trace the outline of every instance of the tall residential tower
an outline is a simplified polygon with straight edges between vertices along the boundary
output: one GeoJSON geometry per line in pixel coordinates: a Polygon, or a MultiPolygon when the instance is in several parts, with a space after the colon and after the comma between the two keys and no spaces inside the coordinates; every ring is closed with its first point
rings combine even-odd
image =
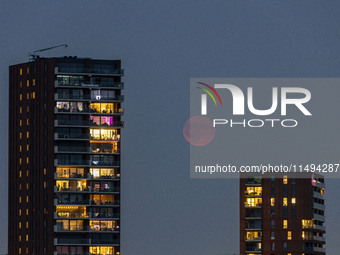
{"type": "Polygon", "coordinates": [[[284,175],[277,178],[268,176],[270,178],[253,177],[249,176],[240,180],[240,255],[325,255],[325,229],[324,224],[325,220],[324,213],[325,208],[324,201],[324,191],[325,187],[323,177],[318,175],[311,175],[310,178],[295,178],[284,175]]]}
{"type": "Polygon", "coordinates": [[[105,255],[120,254],[120,146],[123,109],[121,105],[123,101],[121,78],[123,74],[120,60],[100,60],[72,57],[62,58],[37,58],[29,62],[10,66],[9,71],[9,234],[8,243],[9,255],[27,254],[34,255],[49,255],[88,254],[105,255]]]}

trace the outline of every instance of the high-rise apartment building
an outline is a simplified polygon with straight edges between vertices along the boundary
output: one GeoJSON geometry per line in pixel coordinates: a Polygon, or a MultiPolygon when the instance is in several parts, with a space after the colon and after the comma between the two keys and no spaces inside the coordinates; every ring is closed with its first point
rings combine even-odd
{"type": "Polygon", "coordinates": [[[240,179],[240,255],[325,255],[325,229],[324,225],[325,219],[324,215],[325,205],[324,191],[325,187],[323,176],[313,174],[310,178],[296,178],[284,175],[277,178],[269,176],[263,178],[254,176],[240,179]]]}
{"type": "Polygon", "coordinates": [[[32,255],[105,254],[120,254],[120,146],[123,109],[121,105],[123,101],[121,78],[123,74],[120,60],[98,60],[85,58],[66,57],[62,58],[37,58],[30,62],[9,66],[9,234],[8,243],[9,255],[28,254],[32,255]]]}

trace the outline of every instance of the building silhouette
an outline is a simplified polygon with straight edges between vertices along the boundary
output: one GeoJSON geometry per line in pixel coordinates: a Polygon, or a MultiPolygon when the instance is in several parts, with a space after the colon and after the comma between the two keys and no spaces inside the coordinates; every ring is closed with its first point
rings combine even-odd
{"type": "Polygon", "coordinates": [[[305,174],[302,178],[296,178],[293,176],[282,175],[278,177],[270,176],[263,178],[260,176],[248,176],[240,179],[240,255],[252,255],[256,254],[267,255],[321,255],[325,254],[325,229],[324,225],[325,219],[324,215],[325,207],[324,203],[325,199],[324,194],[325,184],[322,176],[313,174],[308,179],[305,174]]]}
{"type": "Polygon", "coordinates": [[[120,147],[123,107],[121,109],[123,84],[121,80],[123,73],[120,60],[100,60],[74,57],[54,58],[43,58],[35,57],[31,62],[9,66],[9,204],[8,255],[28,254],[33,255],[102,254],[120,254],[120,147]]]}

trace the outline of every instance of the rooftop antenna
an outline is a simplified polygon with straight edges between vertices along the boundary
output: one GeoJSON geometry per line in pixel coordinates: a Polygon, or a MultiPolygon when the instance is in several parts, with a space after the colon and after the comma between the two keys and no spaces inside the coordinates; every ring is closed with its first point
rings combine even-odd
{"type": "Polygon", "coordinates": [[[62,44],[60,45],[54,46],[42,49],[36,50],[32,52],[31,52],[27,55],[29,56],[31,61],[34,61],[40,57],[37,53],[43,52],[46,51],[57,48],[62,47],[66,48],[69,46],[66,44],[62,44]]]}

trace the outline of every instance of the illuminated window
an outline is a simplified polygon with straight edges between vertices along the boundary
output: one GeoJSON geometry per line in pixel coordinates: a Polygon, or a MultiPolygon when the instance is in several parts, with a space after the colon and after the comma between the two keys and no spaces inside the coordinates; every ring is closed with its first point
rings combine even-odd
{"type": "Polygon", "coordinates": [[[19,170],[19,176],[21,179],[22,174],[21,170],[20,172],[19,170]]]}
{"type": "Polygon", "coordinates": [[[302,220],[302,227],[303,229],[308,228],[312,228],[313,226],[313,220],[302,220]]]}
{"type": "Polygon", "coordinates": [[[22,112],[22,107],[20,107],[19,109],[20,115],[22,112]]]}
{"type": "Polygon", "coordinates": [[[27,131],[27,138],[29,138],[29,131],[27,131]]]}
{"type": "Polygon", "coordinates": [[[26,227],[28,230],[28,222],[26,222],[26,227]]]}
{"type": "Polygon", "coordinates": [[[28,213],[28,209],[26,209],[26,215],[30,214],[28,213]]]}
{"type": "Polygon", "coordinates": [[[29,106],[27,106],[27,112],[29,112],[29,106]]]}
{"type": "Polygon", "coordinates": [[[27,67],[27,74],[29,74],[29,67],[27,67]]]}
{"type": "Polygon", "coordinates": [[[246,190],[246,195],[257,196],[261,196],[262,194],[262,187],[247,187],[246,190]]]}
{"type": "Polygon", "coordinates": [[[19,99],[21,102],[22,100],[22,94],[20,94],[19,99]]]}
{"type": "Polygon", "coordinates": [[[288,180],[287,176],[284,176],[283,179],[283,184],[288,184],[288,180]]]}
{"type": "Polygon", "coordinates": [[[19,136],[19,138],[22,139],[22,133],[20,131],[19,136]]]}
{"type": "Polygon", "coordinates": [[[29,175],[29,170],[27,170],[27,178],[29,175]]]}
{"type": "Polygon", "coordinates": [[[46,175],[46,168],[44,168],[44,175],[46,175]]]}
{"type": "Polygon", "coordinates": [[[19,196],[19,203],[21,203],[21,196],[19,196]]]}
{"type": "Polygon", "coordinates": [[[248,232],[247,230],[246,235],[246,240],[261,240],[262,232],[248,232]]]}
{"type": "Polygon", "coordinates": [[[29,87],[29,80],[27,80],[27,81],[26,84],[27,82],[27,87],[29,87]]]}
{"type": "Polygon", "coordinates": [[[19,242],[21,242],[21,235],[19,235],[19,242]]]}
{"type": "Polygon", "coordinates": [[[19,149],[20,153],[22,150],[22,146],[20,144],[19,149]]]}
{"type": "Polygon", "coordinates": [[[27,151],[29,151],[29,145],[27,145],[27,151]]]}
{"type": "Polygon", "coordinates": [[[288,199],[287,198],[283,198],[283,206],[288,206],[288,199]]]}
{"type": "Polygon", "coordinates": [[[33,79],[32,82],[33,86],[35,86],[35,79],[33,79]]]}
{"type": "Polygon", "coordinates": [[[305,235],[306,237],[305,232],[305,231],[302,231],[302,239],[305,240],[305,235]]]}
{"type": "Polygon", "coordinates": [[[20,157],[19,159],[19,163],[21,166],[22,162],[22,159],[20,157]]]}
{"type": "Polygon", "coordinates": [[[19,229],[21,229],[21,222],[19,222],[19,229]]]}
{"type": "Polygon", "coordinates": [[[29,119],[27,119],[27,125],[29,125],[29,119]]]}
{"type": "Polygon", "coordinates": [[[19,254],[21,254],[21,248],[19,248],[19,254]]]}
{"type": "Polygon", "coordinates": [[[287,220],[283,220],[283,229],[287,229],[288,227],[288,221],[287,220]]]}
{"type": "Polygon", "coordinates": [[[27,156],[26,162],[27,160],[27,165],[29,162],[29,158],[27,156]]]}
{"type": "Polygon", "coordinates": [[[29,93],[27,93],[27,100],[29,100],[29,93]]]}
{"type": "Polygon", "coordinates": [[[19,126],[22,126],[22,120],[19,120],[19,126]]]}
{"type": "Polygon", "coordinates": [[[292,240],[292,233],[293,232],[289,231],[287,233],[287,240],[292,240]]]}
{"type": "Polygon", "coordinates": [[[20,68],[20,77],[22,74],[22,68],[20,68]]]}
{"type": "Polygon", "coordinates": [[[26,235],[26,241],[28,241],[28,235],[26,235]]]}
{"type": "Polygon", "coordinates": [[[271,198],[271,206],[275,206],[275,198],[271,198]]]}
{"type": "Polygon", "coordinates": [[[32,98],[35,99],[35,92],[32,92],[32,98]]]}
{"type": "Polygon", "coordinates": [[[247,198],[245,204],[245,206],[250,207],[257,207],[262,205],[262,198],[247,198]]]}
{"type": "Polygon", "coordinates": [[[19,184],[19,190],[21,190],[21,184],[19,184]]]}
{"type": "Polygon", "coordinates": [[[26,196],[26,197],[26,201],[28,204],[29,200],[28,196],[26,196]]]}
{"type": "Polygon", "coordinates": [[[296,203],[296,198],[292,198],[291,203],[294,204],[296,203]]]}
{"type": "Polygon", "coordinates": [[[19,209],[19,216],[21,216],[21,209],[19,209]]]}

